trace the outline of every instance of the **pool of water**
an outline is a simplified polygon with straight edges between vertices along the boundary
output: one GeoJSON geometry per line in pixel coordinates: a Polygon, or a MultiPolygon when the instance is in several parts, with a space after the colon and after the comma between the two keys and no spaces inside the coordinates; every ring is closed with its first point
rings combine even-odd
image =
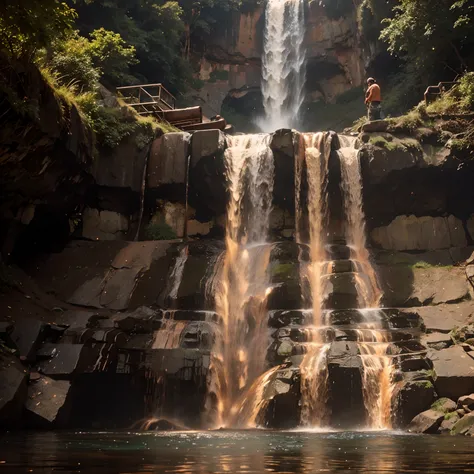
{"type": "Polygon", "coordinates": [[[424,472],[436,474],[474,472],[474,440],[469,438],[442,436],[419,436],[388,432],[325,432],[218,431],[214,432],[138,433],[110,432],[42,433],[16,433],[0,435],[0,473],[49,473],[53,472],[97,474],[188,473],[297,473],[413,473],[424,472]]]}

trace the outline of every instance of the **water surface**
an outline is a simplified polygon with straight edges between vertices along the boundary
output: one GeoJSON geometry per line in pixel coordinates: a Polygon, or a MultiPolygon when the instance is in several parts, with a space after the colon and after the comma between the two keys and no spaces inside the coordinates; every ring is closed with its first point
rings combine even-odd
{"type": "Polygon", "coordinates": [[[419,436],[385,432],[360,433],[340,432],[325,433],[309,432],[273,432],[256,430],[235,432],[220,431],[214,432],[144,433],[58,433],[13,433],[0,436],[0,474],[33,473],[137,474],[148,473],[233,473],[353,473],[414,473],[423,472],[437,474],[474,472],[473,440],[469,438],[442,436],[419,436]]]}

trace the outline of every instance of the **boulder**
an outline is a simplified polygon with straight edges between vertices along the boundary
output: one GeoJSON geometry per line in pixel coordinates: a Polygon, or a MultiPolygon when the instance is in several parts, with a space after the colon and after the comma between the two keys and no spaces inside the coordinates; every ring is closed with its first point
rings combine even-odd
{"type": "MultiPolygon", "coordinates": [[[[209,157],[217,157],[223,153],[226,146],[225,136],[220,130],[205,130],[201,131],[197,131],[193,133],[191,143],[191,166],[192,168],[196,166],[202,158],[209,157]]],[[[220,156],[221,160],[222,156],[220,156]]]]}
{"type": "Polygon", "coordinates": [[[98,185],[113,188],[128,188],[137,193],[139,193],[141,189],[146,158],[148,151],[148,146],[139,149],[137,135],[133,134],[129,137],[124,137],[119,146],[112,149],[102,147],[99,154],[93,161],[92,173],[98,185]]]}
{"type": "Polygon", "coordinates": [[[451,430],[451,435],[467,435],[474,436],[474,412],[465,415],[455,424],[451,430]]]}
{"type": "Polygon", "coordinates": [[[356,273],[337,273],[328,275],[322,278],[322,290],[324,295],[326,295],[324,307],[328,309],[334,309],[338,310],[356,308],[359,306],[359,295],[357,290],[356,277],[356,273]]]}
{"type": "Polygon", "coordinates": [[[129,228],[129,223],[127,218],[119,213],[105,210],[101,211],[87,207],[84,211],[82,216],[83,224],[82,236],[86,239],[95,240],[124,240],[129,228]]]}
{"type": "Polygon", "coordinates": [[[280,129],[273,133],[271,138],[270,147],[273,152],[278,152],[292,159],[294,158],[294,138],[292,130],[288,129],[280,129]]]}
{"type": "Polygon", "coordinates": [[[421,413],[414,418],[410,423],[407,428],[409,432],[416,433],[421,433],[432,434],[437,432],[441,424],[444,419],[444,413],[430,409],[421,413]]]}
{"type": "Polygon", "coordinates": [[[377,120],[373,121],[370,121],[362,125],[361,130],[364,133],[383,133],[387,131],[389,126],[390,122],[386,120],[377,120]]]}
{"type": "Polygon", "coordinates": [[[175,133],[168,133],[153,142],[149,157],[148,170],[148,179],[147,183],[149,188],[158,188],[161,186],[169,184],[179,184],[184,186],[186,178],[186,169],[189,152],[189,145],[191,134],[184,132],[177,132],[175,133]]]}
{"type": "Polygon", "coordinates": [[[143,306],[132,312],[119,313],[111,317],[111,320],[116,328],[130,334],[148,334],[160,328],[162,314],[150,308],[143,306]]]}
{"type": "Polygon", "coordinates": [[[448,398],[444,397],[445,398],[441,398],[434,403],[431,407],[432,410],[438,411],[444,413],[444,414],[453,412],[456,410],[457,406],[456,402],[448,398]]]}
{"type": "Polygon", "coordinates": [[[439,396],[457,399],[467,393],[474,392],[474,362],[465,352],[460,346],[454,346],[447,349],[430,353],[430,359],[432,360],[435,373],[435,384],[436,390],[439,396]]]}
{"type": "Polygon", "coordinates": [[[457,404],[457,408],[461,408],[466,409],[466,408],[470,411],[474,411],[474,394],[470,394],[472,395],[463,396],[459,398],[457,404]]]}
{"type": "Polygon", "coordinates": [[[394,425],[398,428],[405,428],[410,421],[419,413],[429,408],[433,402],[435,397],[435,391],[433,383],[426,377],[426,373],[422,373],[416,380],[408,380],[402,383],[396,390],[393,397],[393,412],[395,415],[394,425]]]}
{"type": "Polygon", "coordinates": [[[54,380],[47,377],[43,377],[31,384],[28,389],[28,396],[25,407],[28,417],[27,423],[29,427],[48,428],[66,426],[69,415],[69,411],[71,399],[70,394],[71,385],[69,381],[61,380],[54,380]]]}
{"type": "Polygon", "coordinates": [[[34,361],[36,356],[36,352],[44,339],[47,326],[43,322],[33,319],[27,318],[23,318],[18,320],[15,324],[14,330],[11,334],[11,339],[19,351],[19,355],[27,361],[34,361]]]}
{"type": "Polygon", "coordinates": [[[450,434],[450,433],[456,424],[460,419],[461,418],[459,414],[455,412],[453,412],[445,415],[443,420],[440,426],[439,431],[441,434],[450,434]]]}
{"type": "Polygon", "coordinates": [[[467,324],[474,314],[474,305],[472,301],[467,301],[455,304],[442,304],[435,306],[429,306],[416,308],[412,309],[419,314],[427,331],[431,332],[448,333],[456,327],[461,327],[467,324]]]}
{"type": "Polygon", "coordinates": [[[375,228],[371,233],[371,237],[375,243],[384,249],[393,250],[428,250],[443,249],[453,247],[466,247],[467,241],[462,222],[454,216],[444,217],[431,217],[427,216],[421,217],[411,216],[397,216],[388,226],[375,228]]]}
{"type": "MultiPolygon", "coordinates": [[[[402,265],[384,266],[379,267],[378,277],[384,293],[382,301],[384,306],[393,307],[406,307],[436,305],[447,303],[459,303],[470,298],[469,285],[461,268],[453,267],[409,267],[402,265]]],[[[431,310],[417,310],[421,314],[425,314],[431,310]]],[[[436,314],[436,310],[432,311],[436,314]]]]}
{"type": "Polygon", "coordinates": [[[445,349],[452,345],[453,342],[449,334],[443,333],[439,333],[435,333],[427,334],[422,337],[421,342],[429,348],[438,350],[445,349]]]}
{"type": "Polygon", "coordinates": [[[27,382],[28,378],[25,370],[18,362],[13,359],[3,358],[0,355],[0,427],[5,428],[14,427],[20,423],[23,410],[23,406],[26,400],[27,392],[27,382]]]}

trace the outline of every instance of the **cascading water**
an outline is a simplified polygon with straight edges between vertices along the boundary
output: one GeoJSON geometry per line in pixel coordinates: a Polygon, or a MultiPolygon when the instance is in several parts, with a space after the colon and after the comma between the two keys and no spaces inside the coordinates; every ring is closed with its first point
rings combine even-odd
{"type": "Polygon", "coordinates": [[[221,264],[220,275],[215,281],[215,305],[221,321],[212,355],[209,388],[212,399],[208,400],[208,407],[214,426],[249,426],[256,420],[253,411],[241,410],[253,384],[264,372],[265,364],[268,313],[266,309],[266,302],[269,292],[268,266],[270,260],[271,246],[267,242],[273,197],[274,167],[273,155],[269,145],[270,135],[261,134],[228,137],[228,147],[225,153],[226,174],[229,191],[226,228],[226,251],[221,264]],[[247,420],[244,413],[249,413],[247,420]]]}
{"type": "Polygon", "coordinates": [[[298,114],[304,99],[305,71],[305,53],[303,45],[305,31],[304,12],[304,0],[268,0],[266,8],[266,18],[264,40],[264,52],[262,60],[262,87],[265,115],[264,119],[259,124],[264,131],[271,131],[282,128],[294,128],[298,123],[298,114]]]}
{"type": "Polygon", "coordinates": [[[330,139],[323,133],[302,135],[301,151],[296,158],[295,169],[296,213],[297,244],[303,244],[302,229],[301,195],[303,170],[306,169],[306,176],[308,187],[307,201],[309,236],[309,255],[310,259],[308,263],[300,262],[300,275],[302,289],[308,281],[310,292],[310,300],[312,311],[312,326],[308,339],[305,356],[301,364],[301,387],[302,407],[301,420],[303,425],[317,427],[323,426],[327,423],[328,373],[326,357],[330,346],[324,343],[321,333],[323,297],[321,280],[324,261],[326,260],[325,243],[323,229],[327,212],[327,180],[330,149],[330,139]]]}
{"type": "Polygon", "coordinates": [[[392,377],[393,366],[387,352],[389,345],[388,333],[383,331],[382,318],[378,317],[380,300],[382,295],[378,283],[375,271],[370,262],[370,257],[366,246],[365,221],[362,198],[362,183],[358,150],[355,147],[355,138],[339,136],[341,147],[338,153],[340,158],[342,178],[341,183],[346,220],[346,237],[351,250],[351,257],[357,266],[356,283],[360,308],[372,308],[359,311],[365,322],[366,329],[357,331],[364,372],[363,377],[363,386],[364,402],[369,419],[371,428],[380,429],[391,427],[391,398],[393,390],[392,377]]]}

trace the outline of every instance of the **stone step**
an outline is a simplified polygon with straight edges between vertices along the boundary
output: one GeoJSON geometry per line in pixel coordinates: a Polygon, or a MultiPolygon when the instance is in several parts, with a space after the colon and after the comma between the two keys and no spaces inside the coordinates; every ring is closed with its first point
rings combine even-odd
{"type": "Polygon", "coordinates": [[[349,246],[341,244],[329,244],[324,247],[330,256],[332,260],[347,260],[351,258],[351,250],[349,246]]]}
{"type": "Polygon", "coordinates": [[[324,309],[350,309],[358,307],[359,296],[357,291],[355,273],[337,273],[322,277],[322,291],[325,296],[325,299],[323,305],[324,309]]]}

